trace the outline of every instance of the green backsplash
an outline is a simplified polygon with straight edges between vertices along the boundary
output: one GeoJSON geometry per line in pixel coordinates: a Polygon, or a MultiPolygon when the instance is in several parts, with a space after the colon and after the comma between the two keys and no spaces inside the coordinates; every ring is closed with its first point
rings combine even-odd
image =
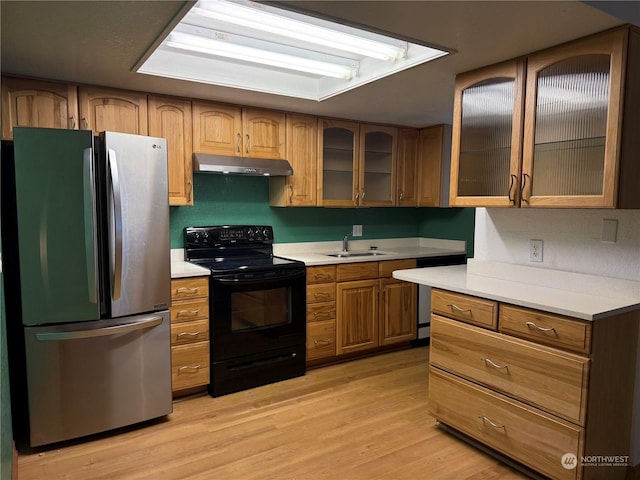
{"type": "Polygon", "coordinates": [[[183,228],[187,226],[242,224],[273,225],[276,243],[316,241],[338,241],[357,224],[363,225],[363,239],[433,236],[441,238],[466,240],[473,237],[473,217],[471,208],[471,215],[459,215],[460,209],[378,208],[282,208],[269,206],[269,180],[262,177],[229,176],[199,173],[194,175],[194,207],[171,207],[171,248],[183,248],[183,228]],[[435,224],[429,222],[430,212],[448,211],[448,214],[438,214],[435,224]],[[451,232],[445,226],[451,221],[451,232]]]}
{"type": "Polygon", "coordinates": [[[471,208],[422,208],[418,234],[419,237],[437,238],[455,240],[462,240],[466,241],[467,251],[467,257],[470,258],[474,256],[475,209],[471,208]]]}

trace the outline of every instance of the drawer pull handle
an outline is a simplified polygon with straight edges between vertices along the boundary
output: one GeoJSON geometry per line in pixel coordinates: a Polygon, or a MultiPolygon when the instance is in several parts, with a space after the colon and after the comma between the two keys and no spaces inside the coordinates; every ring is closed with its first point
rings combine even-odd
{"type": "Polygon", "coordinates": [[[314,295],[315,298],[321,297],[319,298],[329,298],[330,296],[330,294],[325,292],[318,292],[314,293],[314,295]]]}
{"type": "Polygon", "coordinates": [[[199,331],[195,331],[197,332],[182,332],[177,335],[177,338],[182,338],[180,337],[187,336],[196,337],[200,335],[202,333],[199,331]]]}
{"type": "Polygon", "coordinates": [[[546,332],[553,331],[555,334],[556,332],[554,327],[547,328],[541,327],[537,325],[534,322],[528,321],[524,324],[531,329],[532,327],[540,331],[546,332]]]}
{"type": "Polygon", "coordinates": [[[508,365],[499,365],[492,361],[491,359],[487,358],[482,358],[481,360],[497,369],[507,369],[508,367],[508,365]]]}
{"type": "Polygon", "coordinates": [[[313,312],[313,314],[314,318],[323,317],[330,317],[334,315],[335,315],[335,311],[331,310],[333,311],[325,311],[313,312]]]}
{"type": "Polygon", "coordinates": [[[332,343],[331,339],[317,339],[319,340],[314,340],[314,344],[316,345],[320,344],[324,345],[328,345],[332,343]]]}
{"type": "Polygon", "coordinates": [[[331,278],[330,275],[321,273],[315,273],[314,275],[315,279],[327,279],[331,278]]]}
{"type": "Polygon", "coordinates": [[[503,425],[497,424],[487,417],[485,416],[480,416],[477,418],[479,418],[484,422],[488,423],[490,425],[495,428],[498,428],[505,429],[505,426],[503,425]]]}
{"type": "Polygon", "coordinates": [[[188,372],[192,372],[194,373],[198,371],[201,367],[200,363],[196,365],[190,366],[190,365],[179,367],[178,372],[179,373],[188,372]]]}
{"type": "Polygon", "coordinates": [[[200,313],[200,309],[195,309],[193,310],[181,310],[177,312],[176,316],[180,317],[183,316],[196,316],[200,313]]]}
{"type": "Polygon", "coordinates": [[[454,304],[448,304],[447,306],[459,312],[464,313],[472,313],[472,310],[470,309],[465,309],[458,306],[454,304]]]}
{"type": "Polygon", "coordinates": [[[199,288],[197,287],[181,287],[176,290],[177,293],[185,293],[194,294],[199,292],[199,288]]]}

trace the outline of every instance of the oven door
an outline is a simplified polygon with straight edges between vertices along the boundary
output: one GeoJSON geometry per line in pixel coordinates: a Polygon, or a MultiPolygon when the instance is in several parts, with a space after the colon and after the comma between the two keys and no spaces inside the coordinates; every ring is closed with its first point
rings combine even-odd
{"type": "Polygon", "coordinates": [[[296,345],[304,345],[306,340],[306,268],[292,268],[239,274],[215,275],[210,278],[211,326],[212,339],[211,352],[213,362],[254,354],[296,345]]]}

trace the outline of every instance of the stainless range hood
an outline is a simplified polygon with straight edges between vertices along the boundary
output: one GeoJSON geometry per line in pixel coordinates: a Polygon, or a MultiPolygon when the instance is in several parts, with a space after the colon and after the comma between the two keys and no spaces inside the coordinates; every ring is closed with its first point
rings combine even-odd
{"type": "Polygon", "coordinates": [[[267,159],[227,156],[215,155],[199,153],[193,153],[193,166],[195,172],[204,172],[218,174],[234,174],[258,176],[289,176],[293,175],[293,170],[290,164],[287,160],[279,159],[267,159]]]}

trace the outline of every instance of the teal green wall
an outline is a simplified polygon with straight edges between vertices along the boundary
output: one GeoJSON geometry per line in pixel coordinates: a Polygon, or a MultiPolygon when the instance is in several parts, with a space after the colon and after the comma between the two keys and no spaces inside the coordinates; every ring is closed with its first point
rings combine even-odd
{"type": "Polygon", "coordinates": [[[229,176],[199,173],[194,175],[194,207],[171,207],[171,248],[183,248],[183,227],[190,226],[237,224],[273,225],[276,243],[316,241],[337,241],[352,230],[352,224],[363,224],[363,239],[415,237],[419,236],[466,240],[472,249],[474,218],[473,209],[399,208],[283,208],[269,206],[269,182],[267,178],[259,177],[229,176]]]}
{"type": "Polygon", "coordinates": [[[422,237],[437,238],[466,241],[467,253],[467,257],[470,258],[474,256],[475,209],[471,208],[432,208],[428,209],[421,209],[421,216],[418,231],[418,235],[422,237]]]}

